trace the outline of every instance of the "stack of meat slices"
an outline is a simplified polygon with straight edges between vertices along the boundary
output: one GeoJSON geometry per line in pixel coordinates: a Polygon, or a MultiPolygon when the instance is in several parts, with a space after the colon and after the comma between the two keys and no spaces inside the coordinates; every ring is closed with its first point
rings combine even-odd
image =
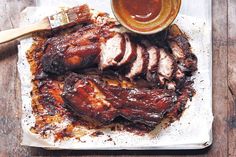
{"type": "Polygon", "coordinates": [[[103,123],[110,123],[117,117],[121,116],[129,120],[134,123],[141,123],[151,126],[158,124],[163,117],[167,114],[172,115],[177,112],[186,104],[188,99],[193,96],[194,92],[191,86],[193,82],[189,80],[197,68],[197,57],[191,52],[191,47],[186,36],[181,32],[177,25],[172,25],[165,31],[167,35],[161,37],[164,42],[164,44],[156,44],[156,40],[160,38],[160,34],[154,35],[150,38],[139,36],[129,33],[122,33],[114,31],[115,25],[99,25],[91,23],[80,28],[75,32],[71,34],[63,36],[59,36],[48,39],[44,47],[44,54],[42,58],[42,65],[44,72],[53,75],[60,75],[66,73],[75,72],[80,73],[81,69],[95,67],[101,72],[111,70],[128,79],[134,83],[140,80],[144,80],[152,84],[151,88],[146,88],[134,87],[130,88],[113,86],[105,83],[99,79],[89,78],[85,75],[69,75],[65,83],[63,98],[69,106],[82,115],[95,119],[103,123]]]}
{"type": "Polygon", "coordinates": [[[168,82],[171,89],[175,83],[171,82],[174,79],[179,79],[183,78],[186,72],[190,75],[197,70],[197,58],[191,51],[190,45],[185,35],[180,31],[176,25],[172,26],[169,31],[169,35],[167,41],[170,50],[159,47],[150,41],[142,42],[135,41],[134,37],[133,37],[127,33],[122,33],[112,32],[107,29],[92,25],[85,26],[76,32],[68,36],[63,37],[51,38],[46,42],[44,51],[45,53],[42,62],[44,71],[55,74],[62,74],[66,72],[98,65],[98,68],[103,71],[110,69],[119,71],[131,80],[141,77],[145,77],[149,81],[155,83],[160,86],[166,85],[168,82]]]}

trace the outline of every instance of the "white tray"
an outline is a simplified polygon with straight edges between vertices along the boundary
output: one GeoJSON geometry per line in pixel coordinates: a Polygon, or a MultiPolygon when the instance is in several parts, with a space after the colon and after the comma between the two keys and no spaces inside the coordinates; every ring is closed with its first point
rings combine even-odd
{"type": "MultiPolygon", "coordinates": [[[[196,97],[195,95],[193,101],[188,103],[188,107],[179,121],[174,122],[170,127],[162,130],[155,136],[151,138],[149,135],[141,136],[126,132],[105,132],[105,135],[97,137],[86,136],[82,137],[82,141],[86,141],[86,143],[80,142],[74,139],[54,143],[53,138],[43,139],[38,135],[32,134],[29,130],[30,127],[34,125],[34,116],[32,115],[30,91],[31,91],[31,76],[28,62],[25,55],[27,50],[32,45],[32,39],[29,38],[22,40],[19,46],[19,52],[18,69],[21,81],[22,99],[22,108],[23,112],[22,119],[23,136],[22,145],[47,148],[48,149],[77,149],[75,150],[90,149],[116,150],[125,149],[195,149],[202,149],[212,144],[212,123],[213,119],[212,112],[212,44],[211,37],[212,33],[211,14],[211,0],[206,1],[204,0],[182,0],[182,7],[179,15],[175,21],[186,34],[191,38],[190,41],[194,52],[197,56],[199,61],[198,66],[199,70],[197,74],[194,86],[197,91],[196,97]],[[108,134],[114,141],[106,141],[108,138],[108,134]],[[31,118],[27,117],[31,114],[31,118]]],[[[54,14],[58,7],[63,6],[75,6],[80,4],[87,3],[92,8],[110,13],[111,13],[110,4],[109,0],[51,0],[47,1],[39,0],[37,2],[38,7],[33,7],[25,9],[22,14],[21,26],[37,21],[47,15],[54,14]]]]}

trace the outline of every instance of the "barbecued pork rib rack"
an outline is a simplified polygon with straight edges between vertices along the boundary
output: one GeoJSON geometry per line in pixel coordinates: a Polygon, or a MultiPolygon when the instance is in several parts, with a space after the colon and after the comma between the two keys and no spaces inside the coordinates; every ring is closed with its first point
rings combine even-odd
{"type": "Polygon", "coordinates": [[[143,123],[149,126],[153,126],[157,125],[167,112],[172,109],[177,100],[176,94],[173,90],[161,89],[151,89],[135,87],[135,85],[132,87],[126,87],[124,83],[117,81],[118,83],[114,85],[114,80],[110,84],[108,80],[103,80],[101,76],[90,76],[86,75],[70,74],[66,79],[64,87],[63,97],[66,102],[75,110],[84,116],[87,116],[96,120],[102,123],[108,124],[112,122],[116,117],[121,116],[127,119],[136,123],[143,123]]]}

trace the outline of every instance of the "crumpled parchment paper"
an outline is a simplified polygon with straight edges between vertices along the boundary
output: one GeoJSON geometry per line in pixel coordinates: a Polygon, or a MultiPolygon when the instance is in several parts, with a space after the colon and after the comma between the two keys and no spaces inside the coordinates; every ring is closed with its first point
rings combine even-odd
{"type": "MultiPolygon", "coordinates": [[[[191,38],[190,41],[193,51],[198,56],[198,71],[196,74],[194,87],[197,92],[192,101],[187,104],[188,108],[184,112],[180,120],[173,123],[168,127],[156,134],[152,133],[142,136],[123,131],[105,131],[103,136],[96,137],[92,137],[88,135],[83,136],[80,141],[72,138],[65,141],[54,142],[53,138],[51,137],[44,139],[38,135],[31,133],[29,129],[34,125],[34,117],[32,113],[30,92],[32,88],[30,67],[26,58],[26,52],[31,47],[32,41],[31,37],[22,39],[18,48],[18,69],[21,82],[22,104],[22,108],[23,112],[22,117],[22,126],[23,132],[22,145],[42,147],[49,149],[115,149],[113,150],[122,149],[198,149],[208,147],[212,142],[212,124],[213,120],[212,109],[212,61],[211,38],[211,25],[202,18],[198,18],[181,14],[179,14],[175,22],[179,25],[182,30],[191,38]],[[106,140],[111,136],[112,141],[106,140]]],[[[21,26],[36,22],[48,15],[53,14],[58,11],[58,6],[73,6],[86,3],[92,8],[110,13],[112,15],[109,1],[91,0],[79,0],[75,1],[71,0],[60,0],[56,5],[52,4],[47,6],[39,7],[29,7],[22,12],[21,26]]]]}

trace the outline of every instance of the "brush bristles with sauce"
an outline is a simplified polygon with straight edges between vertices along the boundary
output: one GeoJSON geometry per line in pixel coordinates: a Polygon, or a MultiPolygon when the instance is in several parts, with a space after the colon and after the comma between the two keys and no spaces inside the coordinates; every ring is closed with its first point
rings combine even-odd
{"type": "Polygon", "coordinates": [[[23,36],[34,32],[45,31],[57,28],[63,29],[80,23],[85,23],[90,21],[91,19],[91,15],[89,7],[85,4],[86,5],[83,5],[66,10],[64,10],[56,14],[45,18],[41,21],[35,24],[21,28],[18,28],[4,31],[0,32],[0,44],[3,43],[10,41],[23,36]]]}
{"type": "Polygon", "coordinates": [[[61,12],[57,14],[53,15],[49,17],[48,17],[50,24],[51,28],[54,29],[52,28],[62,27],[66,27],[74,25],[80,23],[88,22],[91,18],[91,14],[88,5],[80,5],[82,6],[72,8],[68,10],[64,10],[61,12]]]}

